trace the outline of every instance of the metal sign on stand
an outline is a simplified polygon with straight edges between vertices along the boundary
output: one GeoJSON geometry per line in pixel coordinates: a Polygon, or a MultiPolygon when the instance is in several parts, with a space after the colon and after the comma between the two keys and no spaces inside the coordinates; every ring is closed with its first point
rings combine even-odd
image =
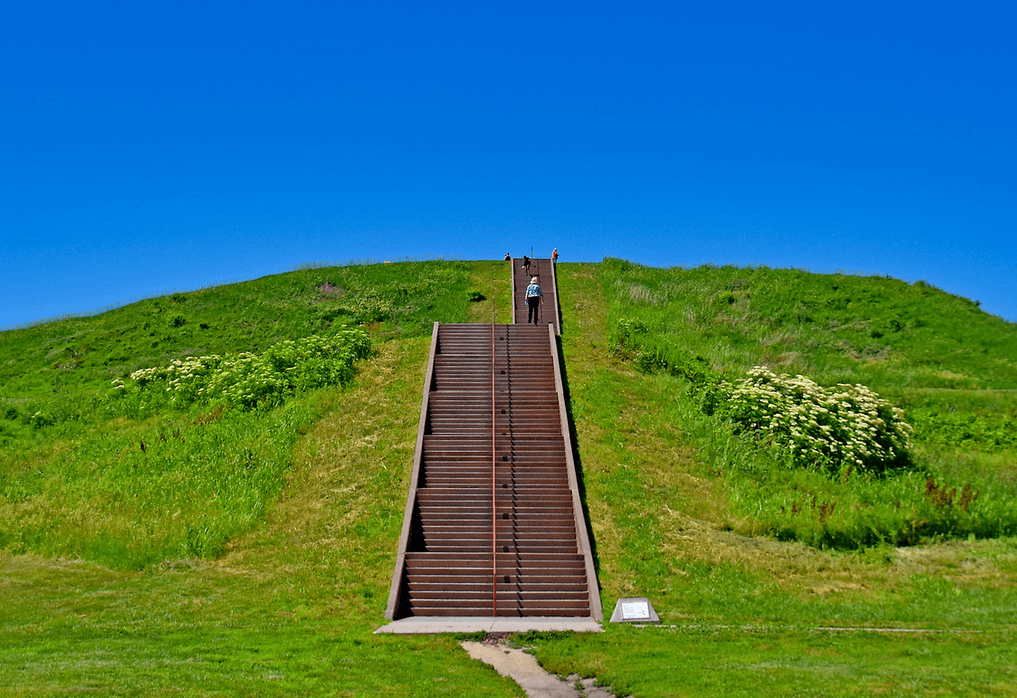
{"type": "Polygon", "coordinates": [[[611,618],[610,622],[660,623],[660,619],[649,600],[640,596],[639,598],[623,598],[618,600],[611,618]]]}

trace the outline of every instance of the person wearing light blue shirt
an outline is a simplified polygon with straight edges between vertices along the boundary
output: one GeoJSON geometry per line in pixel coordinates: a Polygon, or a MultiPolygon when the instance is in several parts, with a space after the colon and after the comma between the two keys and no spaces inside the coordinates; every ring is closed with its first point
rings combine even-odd
{"type": "Polygon", "coordinates": [[[528,318],[527,323],[532,322],[538,326],[538,310],[542,301],[543,293],[538,283],[538,279],[535,275],[531,280],[530,284],[527,286],[525,296],[528,307],[528,318]]]}

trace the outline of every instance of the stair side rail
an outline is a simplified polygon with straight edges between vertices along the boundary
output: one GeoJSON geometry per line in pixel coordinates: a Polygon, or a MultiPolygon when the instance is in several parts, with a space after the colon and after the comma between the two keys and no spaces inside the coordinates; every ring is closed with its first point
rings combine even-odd
{"type": "Polygon", "coordinates": [[[424,384],[418,431],[409,490],[397,555],[385,616],[386,620],[395,620],[400,610],[399,605],[402,598],[402,589],[405,576],[405,558],[412,530],[412,525],[416,503],[417,490],[422,462],[424,438],[428,419],[429,396],[434,383],[434,366],[439,334],[439,321],[433,324],[432,340],[424,384]]]}
{"type": "Polygon", "coordinates": [[[551,272],[550,277],[551,277],[552,293],[554,306],[555,320],[555,334],[561,334],[561,308],[557,290],[557,283],[556,278],[557,274],[555,262],[550,261],[551,272]]]}
{"type": "Polygon", "coordinates": [[[558,353],[558,343],[554,329],[549,322],[548,333],[554,368],[555,383],[558,400],[561,430],[564,442],[569,484],[572,499],[578,551],[584,558],[587,579],[591,619],[603,623],[603,612],[593,555],[579,489],[577,471],[566,409],[561,369],[558,353]]]}

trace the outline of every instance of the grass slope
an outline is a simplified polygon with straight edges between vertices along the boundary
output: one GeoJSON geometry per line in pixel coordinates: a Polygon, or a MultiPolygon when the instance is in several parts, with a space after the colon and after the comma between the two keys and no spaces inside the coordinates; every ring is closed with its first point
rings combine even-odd
{"type": "Polygon", "coordinates": [[[429,335],[434,317],[467,320],[470,271],[464,263],[433,262],[308,269],[219,288],[142,301],[95,317],[70,319],[0,334],[0,448],[0,546],[12,551],[81,557],[114,566],[137,568],[168,558],[218,556],[227,541],[263,521],[266,506],[278,496],[298,438],[322,415],[320,394],[299,395],[282,407],[243,412],[208,403],[177,407],[153,395],[141,404],[119,398],[111,383],[140,368],[160,366],[188,355],[263,352],[276,342],[332,331],[346,323],[367,326],[378,340],[429,335]]]}
{"type": "MultiPolygon", "coordinates": [[[[910,285],[892,279],[810,274],[804,271],[706,266],[694,269],[656,269],[609,259],[599,268],[613,346],[645,370],[663,369],[678,379],[666,389],[675,394],[696,393],[722,377],[732,381],[754,365],[765,365],[777,372],[806,375],[822,384],[861,382],[901,405],[916,427],[914,468],[879,479],[845,471],[839,482],[821,473],[785,467],[786,455],[746,447],[743,436],[710,461],[727,475],[727,486],[737,500],[742,532],[763,531],[784,538],[849,548],[879,543],[908,544],[939,536],[997,537],[1017,532],[1017,327],[980,311],[972,302],[941,292],[921,282],[910,285]]],[[[709,443],[733,439],[733,428],[718,419],[704,425],[703,436],[709,443]]]]}
{"type": "Polygon", "coordinates": [[[756,455],[699,410],[683,379],[663,373],[642,374],[611,350],[612,272],[596,266],[561,265],[560,285],[566,326],[563,342],[587,504],[595,539],[604,607],[608,611],[621,596],[649,596],[668,629],[609,626],[599,636],[529,637],[542,664],[554,672],[593,675],[621,692],[640,696],[777,695],[1014,695],[1017,675],[1017,597],[1012,592],[1017,576],[1017,542],[1011,537],[987,541],[933,543],[910,548],[875,547],[846,553],[754,536],[720,464],[756,455]],[[894,628],[929,632],[874,632],[894,628]]]}
{"type": "Polygon", "coordinates": [[[916,388],[1017,389],[1017,326],[983,312],[972,301],[942,292],[921,281],[911,284],[888,278],[814,274],[798,270],[706,266],[693,269],[644,267],[619,260],[605,260],[602,271],[614,323],[623,318],[642,321],[653,339],[704,357],[722,372],[743,370],[757,364],[767,364],[791,373],[803,373],[824,384],[861,382],[878,390],[916,388]]]}
{"type": "MultiPolygon", "coordinates": [[[[202,428],[199,412],[160,411],[137,423],[104,415],[98,398],[110,378],[182,355],[202,332],[222,332],[222,344],[200,343],[201,350],[264,349],[276,340],[322,331],[344,318],[370,327],[378,348],[349,389],[325,389],[294,398],[284,408],[234,417],[253,429],[287,409],[306,415],[266,437],[284,455],[255,517],[206,557],[175,548],[170,554],[118,565],[115,552],[90,558],[73,526],[61,528],[68,553],[22,540],[1,553],[0,695],[67,695],[84,691],[113,695],[523,695],[516,685],[470,659],[449,637],[377,638],[371,632],[381,624],[404,506],[431,320],[488,320],[505,320],[509,309],[507,270],[500,262],[310,269],[251,283],[215,323],[214,290],[205,291],[210,308],[175,326],[170,312],[192,300],[157,299],[139,304],[134,320],[122,320],[122,346],[136,349],[154,341],[142,317],[158,300],[170,328],[197,327],[190,339],[158,344],[159,354],[103,365],[110,353],[83,354],[77,368],[56,368],[71,335],[99,336],[115,321],[104,315],[0,334],[3,361],[20,365],[0,382],[3,404],[17,408],[2,449],[3,486],[9,488],[19,472],[59,470],[64,453],[130,433],[169,449],[177,426],[189,444],[202,428]],[[382,299],[383,309],[325,317],[347,296],[382,299]],[[52,424],[31,424],[28,404],[53,410],[52,424]],[[438,288],[412,290],[404,281],[444,278],[438,288]],[[286,309],[258,295],[285,296],[282,289],[296,289],[286,309]],[[489,300],[467,304],[468,288],[479,289],[489,300]]],[[[907,548],[880,546],[844,552],[752,535],[753,517],[745,514],[722,464],[756,452],[699,410],[681,376],[634,370],[636,365],[611,351],[611,332],[619,315],[613,283],[620,271],[608,265],[561,265],[565,367],[606,612],[620,596],[649,595],[666,628],[610,626],[600,636],[534,635],[520,637],[552,671],[598,677],[621,692],[641,696],[702,695],[1015,695],[1017,682],[1017,597],[1017,542],[1012,538],[940,541],[907,548]],[[872,632],[890,627],[927,632],[872,632]]],[[[78,505],[46,506],[58,492],[40,475],[32,492],[40,510],[66,520],[78,505]]],[[[947,369],[979,381],[973,390],[994,390],[1001,378],[961,357],[947,369]]],[[[189,497],[187,480],[176,487],[198,518],[214,508],[214,499],[189,497]]],[[[110,482],[148,481],[145,472],[125,471],[110,482]]],[[[247,436],[222,442],[224,451],[243,453],[247,436]]],[[[0,510],[0,527],[13,528],[10,508],[0,510]]],[[[108,488],[96,487],[90,496],[98,501],[111,496],[108,488]]],[[[1005,446],[994,453],[1005,464],[1011,453],[1005,446]]],[[[976,403],[991,415],[991,396],[976,403]]],[[[901,379],[900,389],[926,389],[901,379]]]]}
{"type": "Polygon", "coordinates": [[[173,560],[138,571],[119,571],[86,562],[26,555],[1,557],[4,604],[0,614],[0,695],[64,695],[86,690],[104,695],[243,696],[305,695],[322,696],[521,696],[517,686],[467,657],[452,638],[401,638],[373,636],[372,631],[381,624],[404,505],[429,339],[419,338],[382,344],[377,356],[362,367],[358,387],[325,397],[324,415],[302,440],[281,496],[256,531],[231,543],[218,560],[173,560]]]}

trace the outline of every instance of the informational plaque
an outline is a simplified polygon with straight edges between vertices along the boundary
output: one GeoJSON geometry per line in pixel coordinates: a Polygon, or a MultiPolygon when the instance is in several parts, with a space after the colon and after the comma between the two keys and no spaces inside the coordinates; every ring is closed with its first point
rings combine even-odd
{"type": "Polygon", "coordinates": [[[611,622],[659,623],[660,620],[651,603],[647,598],[624,598],[617,601],[611,620],[611,622]]]}
{"type": "Polygon", "coordinates": [[[626,601],[621,604],[622,612],[622,619],[626,621],[631,620],[647,620],[650,618],[648,601],[642,600],[637,601],[626,601]]]}

